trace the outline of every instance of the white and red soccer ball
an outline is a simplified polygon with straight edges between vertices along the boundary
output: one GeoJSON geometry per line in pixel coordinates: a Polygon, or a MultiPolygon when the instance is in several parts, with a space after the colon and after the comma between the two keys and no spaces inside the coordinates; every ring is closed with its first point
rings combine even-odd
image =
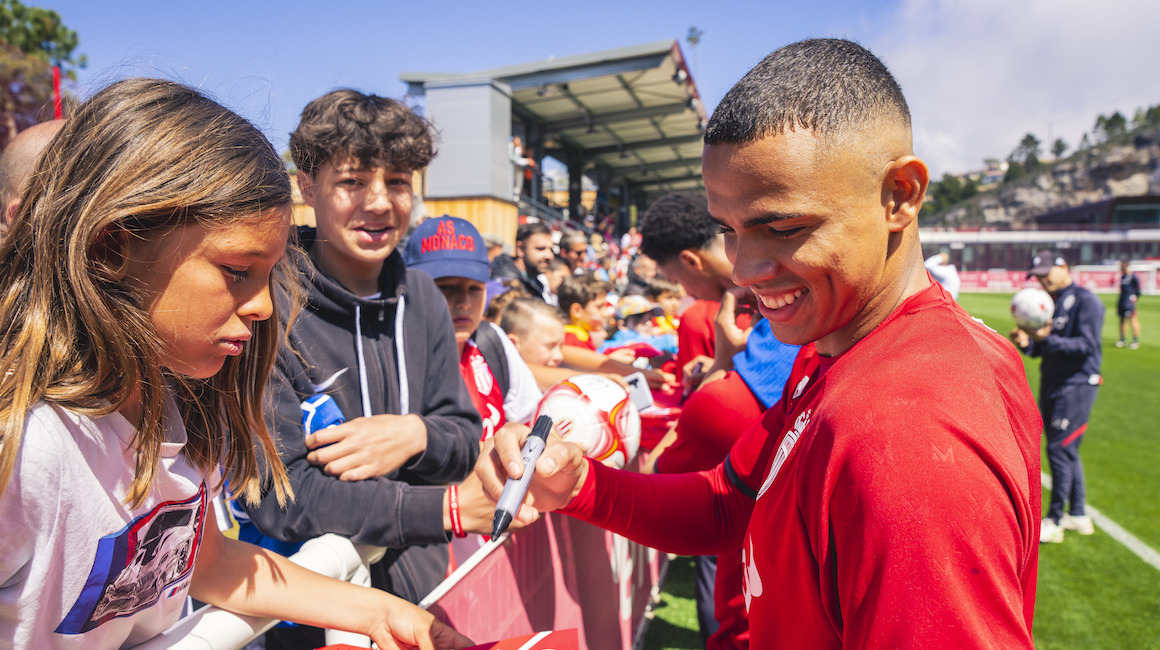
{"type": "Polygon", "coordinates": [[[1050,322],[1054,312],[1054,301],[1048,293],[1039,288],[1029,287],[1019,291],[1013,296],[1010,307],[1011,313],[1018,327],[1027,331],[1034,331],[1040,329],[1050,322]]]}
{"type": "Polygon", "coordinates": [[[584,374],[575,376],[549,389],[540,401],[532,420],[544,414],[552,417],[559,433],[564,439],[581,447],[587,456],[615,468],[623,468],[636,454],[640,446],[641,424],[639,413],[624,389],[613,380],[598,375],[584,374]]]}

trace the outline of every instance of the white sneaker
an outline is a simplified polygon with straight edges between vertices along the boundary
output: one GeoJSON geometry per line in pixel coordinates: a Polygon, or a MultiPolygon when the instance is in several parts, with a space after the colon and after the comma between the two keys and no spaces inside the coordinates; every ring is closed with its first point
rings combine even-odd
{"type": "Polygon", "coordinates": [[[1125,346],[1125,341],[1123,340],[1118,340],[1120,341],[1116,341],[1115,346],[1117,348],[1124,348],[1125,346]]]}
{"type": "Polygon", "coordinates": [[[1064,531],[1060,526],[1048,518],[1043,518],[1041,524],[1040,543],[1062,543],[1064,539],[1064,531]]]}
{"type": "Polygon", "coordinates": [[[1129,349],[1135,350],[1139,348],[1139,344],[1138,341],[1133,341],[1133,342],[1129,344],[1129,349]]]}
{"type": "Polygon", "coordinates": [[[1095,530],[1094,524],[1090,516],[1072,516],[1068,514],[1064,514],[1060,522],[1059,527],[1063,530],[1073,531],[1081,535],[1093,535],[1095,530]]]}

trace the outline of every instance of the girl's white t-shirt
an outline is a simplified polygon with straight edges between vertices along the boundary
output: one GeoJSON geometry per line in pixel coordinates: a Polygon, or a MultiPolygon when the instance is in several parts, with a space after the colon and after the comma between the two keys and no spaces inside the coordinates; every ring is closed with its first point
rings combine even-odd
{"type": "Polygon", "coordinates": [[[110,648],[140,644],[177,622],[186,599],[212,493],[221,483],[217,476],[209,488],[205,477],[181,453],[188,438],[172,396],[166,401],[166,425],[161,462],[145,503],[129,510],[122,502],[134,478],[135,454],[130,445],[135,428],[118,413],[93,418],[40,402],[30,410],[12,478],[0,497],[0,648],[110,648]]]}

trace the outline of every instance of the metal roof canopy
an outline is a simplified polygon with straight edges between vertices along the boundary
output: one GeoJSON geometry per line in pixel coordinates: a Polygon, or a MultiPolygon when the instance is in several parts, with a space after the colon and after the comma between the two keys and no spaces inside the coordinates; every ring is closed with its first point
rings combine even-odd
{"type": "Polygon", "coordinates": [[[677,40],[671,40],[464,74],[402,73],[411,94],[423,94],[426,87],[486,80],[500,81],[510,87],[513,117],[525,124],[529,140],[538,153],[547,153],[574,169],[594,172],[597,182],[626,183],[630,192],[652,193],[701,187],[702,132],[707,119],[699,95],[677,40]]]}

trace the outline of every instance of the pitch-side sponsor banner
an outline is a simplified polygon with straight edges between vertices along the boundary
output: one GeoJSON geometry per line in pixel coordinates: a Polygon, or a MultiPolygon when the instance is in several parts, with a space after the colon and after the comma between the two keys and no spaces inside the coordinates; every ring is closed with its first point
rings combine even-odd
{"type": "Polygon", "coordinates": [[[650,599],[657,589],[665,555],[565,515],[549,514],[533,525],[482,545],[478,537],[458,540],[454,547],[459,568],[420,604],[470,638],[480,641],[509,638],[543,631],[577,629],[580,648],[599,650],[632,648],[650,599]]]}
{"type": "MultiPolygon", "coordinates": [[[[1026,286],[1040,286],[1034,279],[1027,280],[1025,270],[997,270],[960,272],[961,292],[1014,292],[1026,286]]],[[[1120,275],[1118,267],[1090,267],[1078,266],[1073,269],[1072,277],[1075,283],[1097,293],[1117,293],[1120,287],[1120,275]]],[[[1154,267],[1147,269],[1133,269],[1140,281],[1142,291],[1147,294],[1160,293],[1160,275],[1154,267]]]]}

